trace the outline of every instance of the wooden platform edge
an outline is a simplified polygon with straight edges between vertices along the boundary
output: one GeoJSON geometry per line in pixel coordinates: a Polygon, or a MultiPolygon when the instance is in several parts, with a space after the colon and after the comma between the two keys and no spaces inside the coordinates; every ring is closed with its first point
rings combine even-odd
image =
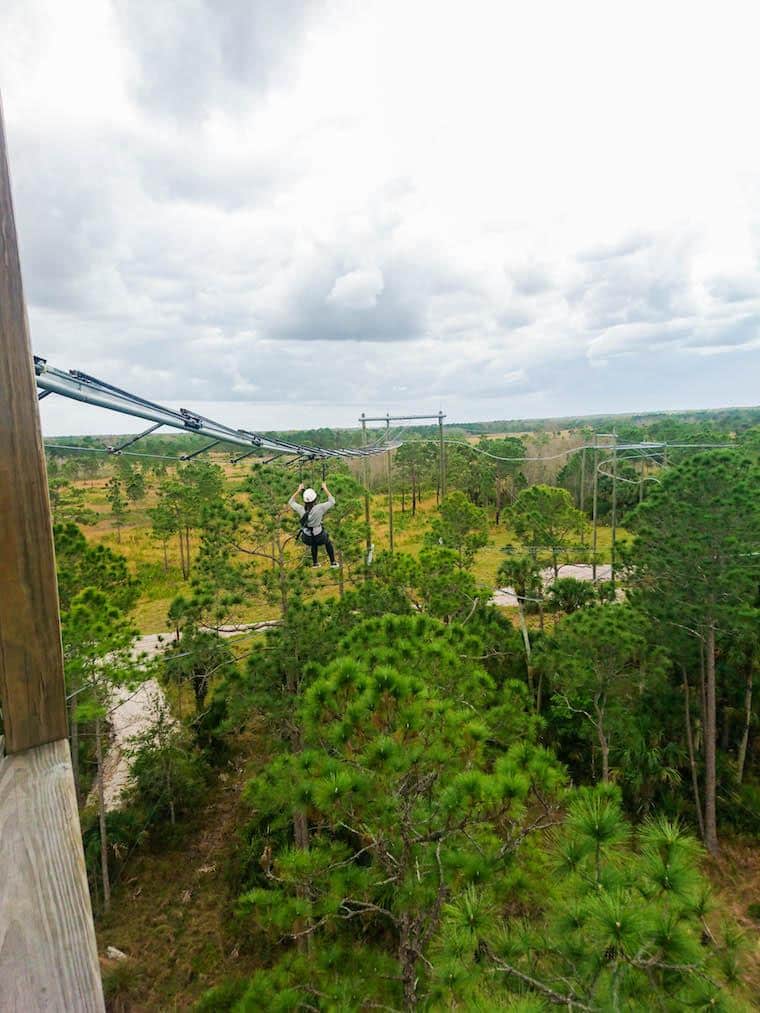
{"type": "Polygon", "coordinates": [[[0,748],[0,1009],[7,1013],[72,1013],[101,1013],[105,1010],[68,742],[62,739],[4,757],[0,748]]]}

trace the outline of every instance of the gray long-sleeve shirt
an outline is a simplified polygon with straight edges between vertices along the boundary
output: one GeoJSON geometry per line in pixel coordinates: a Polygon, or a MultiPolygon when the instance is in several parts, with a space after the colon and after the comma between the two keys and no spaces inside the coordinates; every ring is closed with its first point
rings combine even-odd
{"type": "MultiPolygon", "coordinates": [[[[322,532],[322,520],[324,516],[335,504],[335,498],[330,494],[325,502],[314,504],[309,511],[309,515],[308,524],[313,534],[318,535],[322,532]]],[[[289,501],[288,505],[302,518],[306,512],[304,506],[296,501],[293,496],[289,501]]]]}

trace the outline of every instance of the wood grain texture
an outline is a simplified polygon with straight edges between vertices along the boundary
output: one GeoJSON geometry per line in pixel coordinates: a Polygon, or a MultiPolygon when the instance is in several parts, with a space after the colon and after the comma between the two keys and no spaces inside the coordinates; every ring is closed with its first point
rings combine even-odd
{"type": "Polygon", "coordinates": [[[82,847],[68,743],[63,740],[0,759],[0,1009],[5,1013],[62,1013],[100,1011],[104,1009],[101,980],[82,847]]]}
{"type": "Polygon", "coordinates": [[[67,729],[54,550],[40,422],[11,197],[6,142],[0,104],[0,691],[7,751],[11,753],[67,737],[67,729]]]}

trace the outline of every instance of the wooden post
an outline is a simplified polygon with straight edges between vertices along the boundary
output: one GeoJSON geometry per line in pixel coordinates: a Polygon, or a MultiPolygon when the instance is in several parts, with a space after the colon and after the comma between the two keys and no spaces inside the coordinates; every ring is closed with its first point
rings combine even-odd
{"type": "Polygon", "coordinates": [[[0,695],[6,739],[0,745],[0,1009],[14,1013],[67,1010],[101,1013],[104,1007],[69,747],[52,528],[34,372],[23,295],[2,114],[0,104],[0,695]]]}
{"type": "Polygon", "coordinates": [[[443,422],[444,414],[440,409],[438,414],[439,436],[439,448],[440,460],[439,464],[440,472],[439,484],[440,490],[440,502],[446,497],[446,458],[445,451],[443,422]]]}
{"type": "MultiPolygon", "coordinates": [[[[581,451],[581,469],[580,480],[579,507],[580,511],[585,514],[585,473],[586,453],[585,446],[581,451]]],[[[581,545],[585,547],[585,522],[581,528],[581,545]]]]}
{"type": "MultiPolygon", "coordinates": [[[[394,550],[394,529],[393,506],[393,483],[392,460],[392,451],[388,448],[387,453],[388,504],[389,510],[389,543],[390,553],[393,554],[394,550]]],[[[387,432],[387,436],[390,437],[390,416],[388,416],[386,424],[387,432]]]]}
{"type": "Polygon", "coordinates": [[[592,580],[596,584],[597,574],[597,520],[598,498],[598,449],[597,434],[594,432],[593,445],[593,482],[592,505],[592,522],[593,526],[592,545],[592,580]]]}
{"type": "Polygon", "coordinates": [[[12,753],[67,737],[67,725],[55,566],[49,502],[34,371],[23,293],[3,127],[0,109],[0,690],[7,752],[12,753]]]}
{"type": "MultiPolygon", "coordinates": [[[[363,481],[365,490],[364,497],[365,522],[366,530],[366,558],[369,558],[369,554],[371,549],[371,532],[370,509],[369,472],[369,459],[366,453],[363,459],[363,481]]],[[[362,412],[361,420],[362,430],[362,447],[366,450],[367,438],[366,419],[365,412],[362,412]]]]}
{"type": "Polygon", "coordinates": [[[617,434],[613,429],[612,483],[612,507],[611,530],[611,586],[614,591],[615,588],[616,566],[616,541],[617,519],[617,434]]]}

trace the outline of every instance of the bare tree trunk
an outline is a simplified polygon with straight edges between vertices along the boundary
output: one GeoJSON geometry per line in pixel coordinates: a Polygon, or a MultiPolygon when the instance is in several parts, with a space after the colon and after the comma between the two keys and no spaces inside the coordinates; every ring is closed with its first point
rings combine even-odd
{"type": "Polygon", "coordinates": [[[400,922],[399,957],[401,968],[405,1011],[417,1009],[417,975],[416,971],[417,955],[413,943],[410,922],[411,916],[407,914],[401,917],[400,922]]]}
{"type": "Polygon", "coordinates": [[[101,725],[100,718],[96,716],[95,725],[97,769],[98,810],[99,822],[101,867],[103,890],[103,910],[108,913],[110,907],[110,882],[108,864],[108,850],[103,775],[103,763],[101,725]]]}
{"type": "Polygon", "coordinates": [[[412,501],[412,517],[416,516],[417,498],[416,475],[415,469],[412,469],[411,489],[412,501]]]}
{"type": "Polygon", "coordinates": [[[706,688],[705,753],[705,845],[712,855],[717,855],[719,851],[717,832],[716,803],[717,785],[716,760],[716,671],[715,624],[711,619],[708,626],[706,650],[706,688]]]}
{"type": "Polygon", "coordinates": [[[168,565],[167,540],[163,538],[162,544],[163,548],[163,552],[164,574],[168,573],[169,566],[168,565]]]}
{"type": "Polygon", "coordinates": [[[278,581],[281,599],[280,603],[283,618],[287,610],[287,578],[283,546],[281,540],[278,535],[277,541],[278,581]]]}
{"type": "Polygon", "coordinates": [[[524,603],[521,597],[517,595],[519,617],[525,650],[526,658],[529,665],[531,661],[531,646],[525,616],[524,603]]]}
{"type": "Polygon", "coordinates": [[[706,715],[707,709],[706,687],[705,674],[705,644],[704,640],[701,636],[699,639],[700,655],[700,688],[701,710],[703,724],[703,728],[707,719],[706,715]]]}
{"type": "Polygon", "coordinates": [[[690,708],[690,690],[685,668],[682,666],[682,673],[684,694],[685,724],[688,752],[694,798],[700,836],[704,840],[705,834],[701,800],[700,795],[698,773],[695,756],[690,708]]]}
{"type": "Polygon", "coordinates": [[[171,766],[170,763],[167,767],[166,780],[167,794],[169,800],[170,816],[170,820],[173,827],[176,823],[175,806],[173,796],[171,778],[171,766]]]}
{"type": "Polygon", "coordinates": [[[744,726],[737,757],[737,779],[740,784],[742,782],[747,751],[752,711],[753,679],[754,661],[751,661],[747,672],[745,688],[744,713],[744,726]]]}
{"type": "Polygon", "coordinates": [[[602,779],[604,783],[609,783],[609,748],[607,740],[600,727],[598,730],[598,736],[600,744],[602,759],[602,779]]]}
{"type": "Polygon", "coordinates": [[[185,560],[184,543],[183,533],[180,527],[178,531],[178,535],[180,555],[180,565],[183,578],[186,579],[188,574],[187,573],[185,560]]]}
{"type": "Polygon", "coordinates": [[[594,701],[594,708],[597,717],[596,726],[597,735],[602,757],[602,781],[607,784],[610,780],[609,771],[609,743],[604,730],[604,707],[600,706],[599,701],[599,696],[594,701]]]}

